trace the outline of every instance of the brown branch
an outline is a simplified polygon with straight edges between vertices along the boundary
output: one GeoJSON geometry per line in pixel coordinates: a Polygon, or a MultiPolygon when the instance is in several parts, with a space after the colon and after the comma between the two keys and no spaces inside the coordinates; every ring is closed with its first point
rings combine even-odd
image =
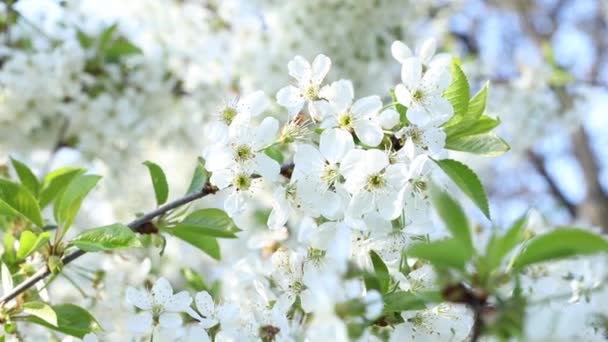
{"type": "Polygon", "coordinates": [[[567,199],[563,193],[559,188],[557,184],[548,172],[547,168],[544,161],[542,157],[535,153],[529,150],[528,155],[530,160],[532,164],[538,172],[545,180],[549,187],[550,192],[557,201],[565,208],[566,208],[571,217],[575,218],[577,213],[576,206],[567,199]]]}

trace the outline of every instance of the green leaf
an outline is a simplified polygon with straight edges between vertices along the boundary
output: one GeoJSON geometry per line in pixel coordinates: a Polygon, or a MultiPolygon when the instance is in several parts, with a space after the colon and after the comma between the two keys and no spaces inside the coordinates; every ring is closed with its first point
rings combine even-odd
{"type": "Polygon", "coordinates": [[[111,25],[101,32],[99,39],[98,50],[103,54],[106,49],[110,44],[115,31],[118,27],[118,23],[114,23],[116,24],[111,25]]]}
{"type": "Polygon", "coordinates": [[[201,209],[191,213],[180,223],[173,228],[173,232],[182,235],[196,235],[226,238],[236,238],[235,233],[241,231],[234,223],[230,217],[223,210],[212,208],[201,209]]]}
{"type": "Polygon", "coordinates": [[[384,305],[383,310],[384,314],[393,312],[400,313],[404,311],[426,309],[427,303],[436,302],[441,300],[441,295],[438,293],[413,293],[409,291],[398,291],[390,293],[383,296],[384,305]]]}
{"type": "Polygon", "coordinates": [[[521,269],[532,264],[536,263],[582,255],[594,254],[602,252],[608,252],[608,241],[601,236],[585,230],[580,229],[563,227],[545,234],[540,235],[530,240],[524,250],[515,259],[513,265],[514,269],[521,269]]]}
{"type": "Polygon", "coordinates": [[[37,226],[42,228],[43,224],[40,208],[37,201],[29,190],[22,186],[4,179],[0,179],[0,205],[1,209],[0,212],[11,212],[14,214],[18,214],[24,217],[37,226]]]}
{"type": "Polygon", "coordinates": [[[188,268],[184,267],[180,271],[186,282],[192,289],[198,292],[203,291],[207,291],[209,290],[204,281],[201,275],[193,270],[192,268],[188,268]]]}
{"type": "Polygon", "coordinates": [[[39,198],[40,207],[44,208],[60,195],[75,177],[84,173],[87,170],[80,168],[65,167],[55,170],[45,176],[42,183],[42,187],[39,198]]]}
{"type": "Polygon", "coordinates": [[[450,159],[445,159],[441,160],[434,160],[435,162],[452,180],[477,206],[484,214],[489,219],[491,219],[488,202],[484,189],[478,177],[469,167],[458,161],[450,159]]]}
{"type": "Polygon", "coordinates": [[[475,135],[479,134],[486,133],[492,130],[500,124],[500,120],[489,117],[484,115],[474,120],[464,120],[455,125],[444,128],[446,135],[446,143],[450,143],[455,140],[459,138],[464,136],[475,135]]]}
{"type": "Polygon", "coordinates": [[[283,154],[280,149],[278,145],[275,145],[268,147],[264,150],[265,154],[280,164],[283,164],[284,160],[283,154]]]}
{"type": "Polygon", "coordinates": [[[36,197],[38,196],[40,184],[37,178],[31,170],[24,164],[11,157],[11,162],[13,166],[22,185],[32,193],[36,197]]]}
{"type": "Polygon", "coordinates": [[[51,232],[44,232],[37,236],[33,233],[29,231],[22,231],[20,238],[19,248],[16,255],[18,259],[24,259],[31,255],[42,247],[47,244],[51,236],[51,232]]]}
{"type": "Polygon", "coordinates": [[[69,244],[87,252],[107,251],[125,248],[133,248],[142,246],[135,233],[125,225],[119,224],[114,224],[86,230],[75,237],[69,244]]]}
{"type": "Polygon", "coordinates": [[[381,257],[374,251],[370,249],[370,255],[373,267],[374,267],[375,274],[379,282],[380,288],[380,292],[383,294],[388,292],[389,287],[390,283],[390,279],[391,279],[389,274],[388,269],[381,257]]]}
{"type": "Polygon", "coordinates": [[[76,34],[78,42],[82,48],[86,49],[92,46],[93,40],[90,36],[86,35],[83,31],[79,30],[78,30],[76,34]]]}
{"type": "Polygon", "coordinates": [[[105,56],[108,61],[114,62],[118,60],[122,57],[132,55],[139,54],[143,53],[141,49],[126,39],[122,37],[120,37],[113,42],[105,51],[105,56]]]}
{"type": "Polygon", "coordinates": [[[163,204],[167,201],[169,189],[166,177],[161,167],[154,163],[149,161],[142,163],[148,168],[151,178],[155,194],[157,205],[159,206],[163,204]]]}
{"type": "Polygon", "coordinates": [[[465,266],[471,255],[469,248],[464,246],[464,245],[460,240],[454,239],[446,239],[425,243],[419,243],[412,246],[408,249],[407,254],[410,257],[423,259],[428,261],[435,266],[440,267],[455,268],[460,270],[464,270],[465,266]]]}
{"type": "Polygon", "coordinates": [[[23,312],[36,317],[49,324],[55,326],[58,324],[57,315],[53,309],[48,305],[44,303],[35,301],[33,302],[23,303],[23,312]]]}
{"type": "Polygon", "coordinates": [[[450,231],[455,239],[460,241],[466,249],[468,256],[473,255],[473,246],[468,222],[466,216],[458,203],[450,196],[446,192],[434,187],[431,190],[431,197],[434,208],[445,224],[447,229],[450,231]]]}
{"type": "Polygon", "coordinates": [[[527,221],[527,215],[524,215],[517,220],[516,220],[508,230],[501,236],[493,235],[488,243],[486,247],[486,260],[491,271],[500,265],[504,257],[515,248],[515,246],[523,240],[523,229],[527,221]]]}
{"type": "Polygon", "coordinates": [[[468,119],[476,119],[480,117],[483,113],[485,109],[486,104],[487,94],[489,84],[488,82],[470,99],[467,110],[466,117],[468,119]]]}
{"type": "Polygon", "coordinates": [[[64,233],[68,230],[80,208],[84,199],[88,194],[97,184],[101,177],[96,175],[78,175],[72,180],[61,194],[55,201],[53,210],[55,219],[60,226],[61,224],[64,233]]]}
{"type": "Polygon", "coordinates": [[[204,167],[205,163],[203,159],[199,158],[197,163],[189,186],[186,194],[192,194],[190,193],[200,192],[209,178],[209,174],[204,167]]]}
{"type": "Polygon", "coordinates": [[[501,138],[492,133],[486,133],[484,134],[479,134],[461,137],[454,139],[451,141],[446,141],[446,149],[465,152],[487,156],[497,156],[505,153],[510,149],[509,145],[501,138]]]}
{"type": "Polygon", "coordinates": [[[198,248],[213,258],[217,260],[221,260],[220,248],[216,238],[205,235],[199,234],[190,230],[175,230],[175,229],[171,232],[177,237],[194,246],[198,248]]]}
{"type": "Polygon", "coordinates": [[[88,333],[97,331],[101,329],[100,325],[88,311],[78,306],[71,304],[60,304],[60,305],[51,306],[57,317],[57,324],[51,324],[35,316],[28,316],[27,321],[44,326],[53,330],[69,335],[80,338],[82,338],[88,333]]]}
{"type": "Polygon", "coordinates": [[[443,97],[447,99],[451,104],[454,110],[454,114],[452,118],[443,125],[446,127],[453,125],[464,119],[468,109],[470,92],[468,81],[459,64],[457,60],[453,60],[450,66],[451,82],[450,84],[443,93],[443,97]]]}

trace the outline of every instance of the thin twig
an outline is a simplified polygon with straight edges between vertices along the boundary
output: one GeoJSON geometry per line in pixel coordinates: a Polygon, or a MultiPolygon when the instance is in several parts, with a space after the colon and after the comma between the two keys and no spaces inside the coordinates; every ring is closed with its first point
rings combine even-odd
{"type": "Polygon", "coordinates": [[[545,180],[547,182],[550,191],[554,198],[565,208],[566,208],[571,218],[576,218],[576,206],[566,198],[564,194],[560,189],[557,184],[548,172],[547,168],[544,161],[542,157],[535,153],[531,151],[529,151],[528,155],[532,164],[539,173],[545,180]]]}
{"type": "MultiPolygon", "coordinates": [[[[138,227],[167,212],[187,203],[194,201],[210,194],[214,193],[216,189],[210,186],[206,186],[200,191],[189,194],[174,201],[166,204],[134,220],[127,225],[131,230],[136,231],[138,227]]],[[[27,279],[15,287],[9,292],[4,295],[0,300],[0,306],[11,300],[32,287],[37,283],[52,273],[46,264],[44,267],[40,269],[27,279]]],[[[62,258],[63,265],[66,265],[87,253],[81,250],[73,252],[62,258]]]]}
{"type": "MultiPolygon", "coordinates": [[[[155,218],[183,205],[219,191],[216,187],[207,182],[201,190],[184,196],[176,200],[166,204],[146,214],[139,217],[131,222],[127,225],[131,230],[137,232],[138,228],[149,222],[155,218]]],[[[50,268],[46,265],[40,269],[27,279],[18,285],[0,299],[0,307],[6,303],[32,287],[38,282],[51,274],[50,268]]],[[[67,255],[60,260],[64,266],[84,255],[86,251],[78,250],[67,255]]],[[[281,167],[280,174],[290,179],[294,167],[294,163],[289,163],[281,167]]],[[[259,175],[252,175],[252,178],[259,178],[259,175]]]]}

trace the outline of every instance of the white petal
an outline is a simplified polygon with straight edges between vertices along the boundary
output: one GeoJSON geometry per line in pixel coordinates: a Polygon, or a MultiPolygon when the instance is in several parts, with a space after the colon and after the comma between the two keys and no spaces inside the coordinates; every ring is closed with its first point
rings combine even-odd
{"type": "Polygon", "coordinates": [[[311,74],[311,67],[309,62],[304,58],[300,56],[296,56],[288,63],[288,67],[289,75],[293,77],[301,83],[309,81],[311,74]]]}
{"type": "Polygon", "coordinates": [[[330,115],[333,111],[332,107],[327,101],[323,100],[317,101],[310,101],[308,104],[308,110],[310,115],[312,119],[318,122],[323,120],[330,115]]]}
{"type": "Polygon", "coordinates": [[[354,97],[354,92],[352,82],[349,80],[338,80],[340,81],[333,82],[330,87],[323,87],[323,94],[331,103],[337,115],[347,111],[351,105],[354,97]]]}
{"type": "Polygon", "coordinates": [[[415,125],[420,126],[426,125],[430,120],[431,119],[428,113],[422,108],[418,106],[414,106],[416,107],[411,107],[407,109],[406,115],[408,120],[415,125]]]}
{"type": "Polygon", "coordinates": [[[398,62],[403,63],[407,58],[412,57],[412,53],[408,46],[402,42],[397,40],[392,43],[391,47],[391,51],[392,55],[398,62]]]}
{"type": "Polygon", "coordinates": [[[444,98],[440,97],[439,97],[432,101],[432,102],[429,109],[433,114],[438,116],[440,115],[444,115],[451,116],[453,113],[453,108],[450,102],[444,98]]]}
{"type": "Polygon", "coordinates": [[[169,311],[178,312],[184,312],[189,307],[192,302],[192,299],[189,293],[185,291],[182,291],[172,296],[169,300],[165,305],[165,310],[169,311]]]}
{"type": "Polygon", "coordinates": [[[321,154],[332,164],[338,163],[345,155],[349,151],[355,147],[352,135],[344,130],[336,128],[323,130],[325,131],[321,134],[319,146],[321,154]]]}
{"type": "Polygon", "coordinates": [[[347,153],[341,161],[340,166],[340,173],[347,179],[351,177],[359,172],[359,167],[363,161],[365,157],[365,151],[358,149],[352,149],[347,153]]]}
{"type": "Polygon", "coordinates": [[[232,191],[227,197],[224,202],[224,209],[231,218],[241,213],[246,209],[246,205],[245,198],[242,191],[232,191]]]}
{"type": "Polygon", "coordinates": [[[267,224],[270,229],[279,229],[283,227],[288,220],[291,212],[289,203],[286,198],[285,189],[279,186],[273,193],[273,207],[267,220],[267,224]]]}
{"type": "Polygon", "coordinates": [[[323,170],[325,163],[324,157],[321,154],[316,148],[308,144],[304,144],[299,146],[294,156],[294,164],[296,168],[306,175],[313,173],[321,172],[323,170]]]}
{"type": "Polygon", "coordinates": [[[402,84],[398,84],[395,89],[395,96],[398,102],[402,104],[407,107],[411,107],[410,106],[412,102],[412,97],[410,91],[402,84]]]}
{"type": "Polygon", "coordinates": [[[425,131],[422,135],[422,138],[431,153],[435,154],[441,151],[445,145],[446,133],[441,129],[437,128],[433,128],[425,131]]]}
{"type": "Polygon", "coordinates": [[[283,107],[287,108],[290,115],[295,114],[301,110],[305,102],[301,94],[299,89],[293,86],[286,86],[278,91],[276,95],[276,99],[278,104],[283,107]]]}
{"type": "Polygon", "coordinates": [[[256,166],[256,170],[259,175],[268,180],[272,182],[277,181],[280,171],[280,166],[278,162],[262,152],[256,155],[254,159],[256,166]]]}
{"type": "Polygon", "coordinates": [[[431,60],[434,55],[436,50],[437,44],[436,40],[434,38],[430,38],[426,40],[425,40],[421,46],[418,54],[422,64],[428,64],[431,60]]]}
{"type": "Polygon", "coordinates": [[[195,325],[189,330],[186,342],[209,342],[211,341],[207,333],[202,326],[198,325],[195,325]]]}
{"type": "Polygon", "coordinates": [[[379,120],[380,124],[383,129],[389,130],[396,126],[399,122],[400,117],[398,112],[392,109],[386,109],[380,113],[379,120]]]}
{"type": "Polygon", "coordinates": [[[349,206],[348,211],[352,217],[360,217],[364,214],[373,210],[374,209],[373,204],[373,197],[370,192],[363,190],[355,194],[354,195],[349,206]]]}
{"type": "Polygon", "coordinates": [[[310,235],[310,244],[313,248],[325,251],[330,245],[334,243],[334,237],[336,230],[336,222],[326,222],[321,225],[312,231],[310,235]]]}
{"type": "Polygon", "coordinates": [[[377,199],[377,205],[380,216],[386,220],[393,220],[399,217],[403,209],[403,191],[399,191],[397,194],[396,191],[391,193],[384,193],[379,195],[377,199]]]}
{"type": "Polygon", "coordinates": [[[262,113],[266,106],[267,102],[267,98],[264,92],[260,90],[261,91],[256,91],[246,96],[239,101],[239,106],[243,109],[250,113],[252,116],[256,116],[262,113]]]}
{"type": "Polygon", "coordinates": [[[220,190],[225,188],[232,184],[234,173],[229,169],[221,169],[212,172],[210,179],[211,184],[217,186],[220,190]]]}
{"type": "Polygon", "coordinates": [[[418,58],[412,57],[405,60],[402,66],[401,74],[402,80],[405,85],[406,86],[411,89],[417,86],[421,80],[422,74],[422,66],[418,58]]]}
{"type": "Polygon", "coordinates": [[[149,295],[147,291],[142,289],[137,289],[129,286],[126,290],[126,297],[128,302],[138,308],[144,310],[150,310],[152,306],[149,295]]]}
{"type": "Polygon", "coordinates": [[[371,174],[379,172],[389,165],[389,159],[387,153],[381,150],[375,149],[371,150],[365,150],[365,161],[363,165],[367,174],[371,174]]]}
{"type": "Polygon", "coordinates": [[[317,201],[319,210],[324,217],[331,220],[339,219],[343,214],[343,209],[341,198],[337,194],[332,191],[327,191],[318,197],[317,201]]]}
{"type": "Polygon", "coordinates": [[[153,298],[155,304],[164,306],[171,298],[173,294],[173,290],[170,284],[166,278],[160,277],[153,286],[152,291],[153,298]]]}
{"type": "Polygon", "coordinates": [[[181,326],[182,322],[182,320],[181,316],[177,313],[170,312],[166,312],[161,314],[159,318],[159,322],[161,327],[167,329],[177,328],[177,327],[181,326]]]}
{"type": "Polygon", "coordinates": [[[213,299],[207,291],[201,291],[196,294],[195,298],[195,302],[197,309],[199,313],[206,317],[210,317],[213,313],[215,309],[215,305],[213,299]]]}
{"type": "Polygon", "coordinates": [[[144,333],[149,331],[153,324],[153,320],[152,316],[150,312],[142,312],[134,316],[129,317],[127,320],[127,328],[130,332],[137,333],[144,333]]]}
{"type": "Polygon", "coordinates": [[[83,336],[82,342],[98,342],[98,340],[97,336],[93,333],[88,333],[83,336]]]}
{"type": "Polygon", "coordinates": [[[384,134],[377,119],[369,119],[365,119],[354,121],[354,130],[358,138],[366,145],[371,147],[375,147],[379,145],[383,138],[384,134]]]}
{"type": "Polygon", "coordinates": [[[253,147],[257,149],[263,148],[267,145],[275,141],[279,126],[278,122],[275,118],[271,117],[266,117],[261,123],[256,130],[254,139],[253,143],[253,147]]]}
{"type": "Polygon", "coordinates": [[[316,85],[319,85],[323,80],[329,71],[331,67],[331,62],[330,58],[322,54],[318,54],[313,61],[312,66],[311,82],[316,85]]]}
{"type": "Polygon", "coordinates": [[[356,101],[353,105],[351,109],[352,115],[356,118],[366,118],[375,115],[382,107],[382,102],[379,96],[373,95],[375,96],[370,96],[362,98],[356,101]]]}

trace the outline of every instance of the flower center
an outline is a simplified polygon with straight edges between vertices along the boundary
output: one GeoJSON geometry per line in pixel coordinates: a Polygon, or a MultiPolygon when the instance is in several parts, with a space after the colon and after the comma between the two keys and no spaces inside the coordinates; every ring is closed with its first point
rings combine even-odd
{"type": "Polygon", "coordinates": [[[424,96],[423,92],[420,90],[416,90],[413,94],[413,99],[416,101],[420,101],[424,96]]]}
{"type": "Polygon", "coordinates": [[[253,156],[253,152],[250,146],[246,145],[242,144],[244,145],[238,145],[235,150],[235,159],[240,162],[245,161],[252,158],[253,156]]]}
{"type": "Polygon", "coordinates": [[[231,107],[225,107],[220,114],[221,120],[224,122],[228,125],[230,125],[235,117],[236,117],[237,113],[236,109],[235,109],[231,107]]]}
{"type": "Polygon", "coordinates": [[[244,174],[239,174],[235,176],[233,180],[233,184],[236,189],[240,191],[248,190],[251,184],[251,179],[248,175],[244,174]]]}
{"type": "Polygon", "coordinates": [[[386,183],[386,181],[381,173],[377,173],[369,176],[368,176],[365,187],[367,191],[371,191],[384,187],[386,183]]]}
{"type": "Polygon", "coordinates": [[[349,113],[345,113],[341,115],[338,120],[338,125],[342,128],[346,128],[350,127],[351,123],[352,123],[352,119],[349,113]]]}
{"type": "Polygon", "coordinates": [[[321,176],[321,180],[325,183],[329,185],[333,185],[337,180],[339,175],[338,171],[336,167],[328,164],[327,163],[323,170],[321,176]]]}
{"type": "Polygon", "coordinates": [[[303,94],[304,98],[310,101],[316,100],[318,97],[317,89],[313,86],[312,85],[307,88],[306,89],[303,94]]]}

